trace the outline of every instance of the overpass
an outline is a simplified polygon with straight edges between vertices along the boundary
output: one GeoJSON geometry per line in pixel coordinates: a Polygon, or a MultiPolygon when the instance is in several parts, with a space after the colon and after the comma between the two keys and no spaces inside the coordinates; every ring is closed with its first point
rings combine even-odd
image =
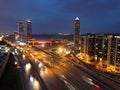
{"type": "Polygon", "coordinates": [[[60,39],[50,40],[40,40],[34,39],[30,39],[28,42],[28,44],[34,46],[39,45],[43,45],[43,44],[48,46],[52,46],[62,44],[63,42],[64,41],[60,39]]]}

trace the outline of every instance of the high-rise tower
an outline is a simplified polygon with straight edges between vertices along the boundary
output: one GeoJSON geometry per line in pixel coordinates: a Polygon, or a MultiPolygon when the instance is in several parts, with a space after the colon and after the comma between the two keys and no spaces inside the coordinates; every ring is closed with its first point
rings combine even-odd
{"type": "Polygon", "coordinates": [[[80,21],[78,17],[76,17],[74,23],[75,27],[74,25],[74,49],[77,50],[79,49],[79,33],[80,25],[80,21]]]}
{"type": "Polygon", "coordinates": [[[32,38],[32,27],[31,20],[26,20],[26,39],[28,40],[32,38]]]}
{"type": "Polygon", "coordinates": [[[18,23],[18,29],[20,36],[20,41],[23,41],[24,37],[24,21],[20,20],[18,23]]]}

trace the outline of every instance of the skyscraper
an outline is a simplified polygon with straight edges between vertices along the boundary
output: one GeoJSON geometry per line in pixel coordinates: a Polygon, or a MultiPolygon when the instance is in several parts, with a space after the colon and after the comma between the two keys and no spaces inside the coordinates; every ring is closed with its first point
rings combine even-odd
{"type": "Polygon", "coordinates": [[[76,17],[74,23],[75,27],[74,25],[74,49],[77,50],[79,49],[79,33],[80,25],[80,21],[78,17],[76,17]]]}
{"type": "Polygon", "coordinates": [[[24,39],[24,21],[20,20],[18,23],[18,29],[20,36],[20,41],[23,41],[24,39]]]}
{"type": "Polygon", "coordinates": [[[31,20],[26,20],[26,37],[27,41],[32,38],[32,29],[31,20]]]}

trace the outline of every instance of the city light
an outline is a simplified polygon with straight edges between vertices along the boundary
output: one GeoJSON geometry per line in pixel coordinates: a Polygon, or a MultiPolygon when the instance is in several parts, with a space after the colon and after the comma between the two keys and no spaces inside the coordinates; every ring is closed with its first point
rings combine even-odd
{"type": "Polygon", "coordinates": [[[45,44],[40,45],[43,47],[45,47],[45,44]]]}
{"type": "Polygon", "coordinates": [[[25,55],[23,53],[23,60],[25,60],[25,55]]]}
{"type": "Polygon", "coordinates": [[[63,49],[62,47],[59,47],[58,50],[59,53],[62,53],[63,49]]]}
{"type": "Polygon", "coordinates": [[[120,0],[50,0],[43,0],[30,0],[26,1],[18,0],[1,0],[0,5],[0,85],[0,90],[120,90],[120,28],[120,0]]]}
{"type": "MultiPolygon", "coordinates": [[[[25,66],[26,75],[29,75],[31,68],[31,64],[29,63],[28,62],[25,66]]],[[[32,77],[31,76],[31,78],[32,78],[32,77]]]]}

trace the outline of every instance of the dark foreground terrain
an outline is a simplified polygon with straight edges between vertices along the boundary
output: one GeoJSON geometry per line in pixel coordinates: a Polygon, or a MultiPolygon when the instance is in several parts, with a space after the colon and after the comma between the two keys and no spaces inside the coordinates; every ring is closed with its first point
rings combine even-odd
{"type": "Polygon", "coordinates": [[[19,71],[17,70],[15,65],[14,64],[14,59],[11,53],[10,56],[10,57],[8,61],[7,65],[3,74],[1,78],[0,79],[0,90],[20,90],[20,86],[19,81],[20,83],[19,75],[19,71]]]}

